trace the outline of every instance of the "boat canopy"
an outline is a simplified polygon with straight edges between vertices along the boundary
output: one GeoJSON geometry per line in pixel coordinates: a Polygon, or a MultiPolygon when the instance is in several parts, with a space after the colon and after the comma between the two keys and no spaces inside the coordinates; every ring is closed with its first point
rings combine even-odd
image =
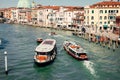
{"type": "Polygon", "coordinates": [[[38,52],[49,52],[55,47],[56,41],[57,40],[51,39],[47,39],[45,40],[41,43],[41,44],[36,47],[35,51],[38,52]]]}
{"type": "Polygon", "coordinates": [[[51,45],[55,42],[53,41],[44,41],[43,45],[44,44],[48,44],[51,45]]]}

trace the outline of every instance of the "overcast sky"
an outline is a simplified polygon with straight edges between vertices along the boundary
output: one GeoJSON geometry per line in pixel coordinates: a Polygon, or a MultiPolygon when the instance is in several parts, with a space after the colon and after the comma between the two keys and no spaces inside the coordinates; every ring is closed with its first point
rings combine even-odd
{"type": "MultiPolygon", "coordinates": [[[[94,4],[94,3],[103,1],[105,0],[34,0],[38,5],[39,4],[44,5],[55,5],[62,6],[66,5],[67,6],[83,6],[84,7],[85,6],[94,4]]],[[[12,7],[16,7],[19,0],[0,0],[0,8],[5,8],[12,7]]],[[[32,0],[29,1],[33,1],[33,0],[32,0]]]]}

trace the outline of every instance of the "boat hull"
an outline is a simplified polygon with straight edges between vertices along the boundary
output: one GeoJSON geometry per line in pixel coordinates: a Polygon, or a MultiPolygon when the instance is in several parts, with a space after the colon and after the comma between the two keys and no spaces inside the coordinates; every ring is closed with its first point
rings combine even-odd
{"type": "Polygon", "coordinates": [[[78,60],[88,60],[88,58],[81,58],[76,56],[71,52],[68,50],[66,46],[63,46],[64,49],[69,55],[78,60]]]}
{"type": "Polygon", "coordinates": [[[48,65],[54,62],[55,58],[54,59],[46,62],[40,63],[42,62],[37,62],[34,58],[34,63],[38,66],[43,67],[48,65]]]}

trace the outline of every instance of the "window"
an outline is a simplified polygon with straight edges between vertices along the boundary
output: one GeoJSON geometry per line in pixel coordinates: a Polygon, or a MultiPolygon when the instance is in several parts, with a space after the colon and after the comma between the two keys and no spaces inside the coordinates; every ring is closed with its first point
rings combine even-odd
{"type": "Polygon", "coordinates": [[[104,22],[105,25],[107,22],[104,22]]]}
{"type": "Polygon", "coordinates": [[[87,16],[87,19],[89,19],[89,16],[87,16]]]}
{"type": "Polygon", "coordinates": [[[86,12],[89,13],[89,10],[86,12]]]}
{"type": "Polygon", "coordinates": [[[43,15],[42,12],[39,12],[40,15],[43,15]]]}
{"type": "Polygon", "coordinates": [[[103,10],[100,10],[100,13],[103,13],[103,10]]]}
{"type": "Polygon", "coordinates": [[[92,25],[94,25],[94,22],[91,22],[92,25]]]}
{"type": "Polygon", "coordinates": [[[92,13],[94,13],[94,10],[92,10],[92,13]]]}
{"type": "Polygon", "coordinates": [[[107,13],[107,10],[105,10],[105,13],[107,13]]]}
{"type": "Polygon", "coordinates": [[[89,22],[86,23],[89,24],[89,22]]]}
{"type": "Polygon", "coordinates": [[[104,20],[108,19],[107,18],[107,16],[104,16],[104,20]]]}
{"type": "Polygon", "coordinates": [[[102,20],[102,16],[100,16],[100,20],[102,20]]]}
{"type": "Polygon", "coordinates": [[[99,23],[102,24],[102,22],[99,23]]]}
{"type": "Polygon", "coordinates": [[[111,20],[116,18],[114,17],[116,16],[109,16],[109,20],[110,18],[111,20]]]}
{"type": "Polygon", "coordinates": [[[118,13],[118,10],[116,10],[116,13],[118,13]]]}
{"type": "Polygon", "coordinates": [[[59,18],[60,21],[62,21],[62,18],[59,18]]]}
{"type": "Polygon", "coordinates": [[[111,9],[111,13],[114,13],[113,9],[112,11],[111,9]]]}
{"type": "Polygon", "coordinates": [[[86,10],[83,12],[86,13],[86,10]]]}
{"type": "Polygon", "coordinates": [[[94,20],[94,16],[91,16],[91,20],[94,20]]]}

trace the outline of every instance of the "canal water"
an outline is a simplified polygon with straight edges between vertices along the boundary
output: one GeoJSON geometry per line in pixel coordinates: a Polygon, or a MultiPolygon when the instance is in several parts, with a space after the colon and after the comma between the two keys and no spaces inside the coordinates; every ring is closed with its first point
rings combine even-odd
{"type": "Polygon", "coordinates": [[[53,36],[51,36],[47,35],[51,32],[51,29],[36,27],[23,25],[11,24],[0,24],[0,41],[1,39],[0,48],[0,80],[120,80],[120,45],[113,53],[113,49],[109,50],[108,49],[107,47],[103,47],[98,44],[93,43],[89,43],[88,41],[72,35],[71,32],[67,31],[55,30],[52,31],[56,31],[57,35],[53,36]],[[51,38],[56,39],[57,43],[57,53],[58,51],[57,57],[53,63],[47,66],[43,67],[39,67],[34,64],[34,62],[33,57],[35,52],[34,51],[37,45],[36,40],[38,38],[44,38],[42,39],[51,38]],[[89,60],[87,61],[79,61],[73,58],[67,54],[64,50],[62,45],[64,40],[71,40],[77,42],[77,44],[80,44],[85,49],[88,54],[89,60]],[[8,53],[8,66],[9,74],[7,75],[5,75],[4,64],[4,51],[7,51],[8,53]]]}

